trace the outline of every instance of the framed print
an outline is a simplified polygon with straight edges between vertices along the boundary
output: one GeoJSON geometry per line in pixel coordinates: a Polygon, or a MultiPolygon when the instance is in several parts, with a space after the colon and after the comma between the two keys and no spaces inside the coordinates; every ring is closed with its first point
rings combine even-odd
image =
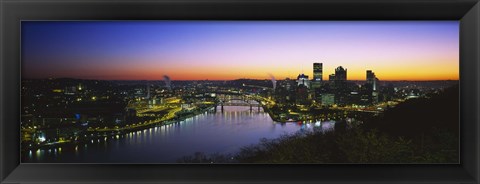
{"type": "Polygon", "coordinates": [[[21,150],[21,163],[275,163],[351,163],[362,164],[373,163],[446,164],[459,163],[459,21],[202,21],[22,21],[21,150]],[[312,59],[320,55],[323,59],[312,59]]]}
{"type": "Polygon", "coordinates": [[[77,182],[82,183],[109,182],[192,182],[263,182],[267,183],[328,182],[425,182],[478,183],[478,84],[479,8],[478,1],[412,1],[383,2],[361,1],[260,1],[184,1],[180,2],[160,1],[2,1],[1,124],[1,181],[7,183],[77,182]]]}

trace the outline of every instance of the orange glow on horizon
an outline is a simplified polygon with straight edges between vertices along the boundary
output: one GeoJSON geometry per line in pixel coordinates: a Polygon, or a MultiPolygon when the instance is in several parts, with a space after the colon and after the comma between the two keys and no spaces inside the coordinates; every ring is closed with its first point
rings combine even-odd
{"type": "MultiPolygon", "coordinates": [[[[128,68],[121,67],[98,68],[85,70],[85,74],[91,79],[122,80],[163,80],[163,76],[167,75],[173,80],[232,80],[245,78],[246,79],[266,79],[270,80],[270,73],[278,80],[284,80],[285,78],[296,79],[299,74],[303,73],[309,76],[309,80],[313,78],[313,62],[307,67],[303,68],[293,68],[290,66],[278,66],[274,64],[259,63],[257,66],[243,66],[240,64],[229,62],[220,62],[224,64],[220,66],[203,66],[199,64],[188,66],[174,66],[158,67],[132,66],[128,68]],[[101,73],[104,75],[98,76],[93,76],[89,73],[101,73]]],[[[379,62],[372,67],[365,66],[364,62],[356,62],[350,65],[342,65],[347,71],[347,80],[366,80],[366,70],[372,70],[381,81],[407,80],[414,81],[439,80],[459,80],[459,65],[451,65],[456,61],[448,60],[439,60],[436,62],[415,61],[417,65],[413,67],[399,61],[395,62],[379,62]]],[[[338,67],[333,65],[328,62],[323,62],[323,81],[328,80],[330,74],[334,74],[335,68],[338,67]]],[[[77,77],[83,78],[81,75],[77,77]]]]}
{"type": "MultiPolygon", "coordinates": [[[[89,77],[81,76],[77,76],[77,78],[109,80],[163,80],[163,75],[168,75],[173,80],[223,80],[248,79],[265,79],[270,80],[269,73],[273,75],[278,80],[283,80],[287,78],[296,79],[298,75],[302,73],[302,71],[296,71],[283,68],[270,72],[266,69],[262,68],[238,68],[230,70],[215,68],[206,68],[186,68],[174,71],[169,69],[165,71],[151,68],[145,68],[132,70],[124,69],[119,69],[103,70],[102,76],[93,76],[89,75],[89,77]]],[[[382,81],[408,80],[413,81],[440,80],[459,80],[459,68],[446,67],[442,68],[437,66],[434,70],[425,70],[425,67],[420,68],[415,70],[409,67],[385,68],[387,67],[377,68],[354,69],[345,67],[347,70],[347,80],[366,80],[366,70],[371,70],[375,73],[377,78],[382,81]]],[[[327,81],[330,74],[334,74],[334,67],[324,67],[323,76],[323,80],[327,81]]],[[[304,74],[308,75],[311,80],[313,77],[313,69],[304,70],[304,74]]],[[[64,72],[63,76],[67,76],[68,74],[64,72]]],[[[97,71],[90,71],[93,73],[97,71]]]]}
{"type": "Polygon", "coordinates": [[[341,66],[347,69],[347,80],[366,80],[366,70],[372,70],[379,80],[459,80],[459,21],[179,21],[127,22],[119,24],[96,22],[59,22],[52,24],[43,22],[27,21],[22,27],[22,67],[22,78],[58,78],[63,77],[85,79],[112,80],[163,80],[163,76],[167,75],[173,80],[229,80],[245,78],[256,79],[269,79],[272,74],[278,81],[287,78],[296,79],[298,75],[303,73],[313,79],[313,63],[323,63],[323,80],[328,80],[328,76],[334,73],[336,67],[341,66]]]}

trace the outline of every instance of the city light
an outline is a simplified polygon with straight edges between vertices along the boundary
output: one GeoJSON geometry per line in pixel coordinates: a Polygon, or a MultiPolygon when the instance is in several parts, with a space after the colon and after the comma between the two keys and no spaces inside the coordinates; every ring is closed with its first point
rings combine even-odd
{"type": "MultiPolygon", "coordinates": [[[[430,129],[405,131],[404,127],[439,127],[446,132],[455,130],[442,127],[456,120],[447,115],[455,116],[455,93],[451,92],[459,83],[458,22],[450,21],[429,22],[424,25],[407,21],[392,22],[385,26],[381,21],[362,24],[348,22],[286,22],[282,21],[258,24],[247,21],[233,22],[225,21],[193,24],[181,21],[143,22],[143,26],[155,25],[148,31],[131,27],[136,21],[126,25],[75,23],[59,21],[57,27],[29,21],[22,28],[23,34],[35,39],[22,39],[22,54],[21,127],[22,155],[29,161],[68,160],[74,162],[90,161],[96,158],[80,157],[78,147],[83,145],[80,155],[110,155],[113,162],[128,156],[132,161],[150,158],[160,160],[184,154],[183,150],[197,149],[201,152],[240,150],[262,138],[276,139],[254,149],[253,153],[263,152],[275,161],[283,161],[306,153],[313,159],[321,158],[326,162],[338,157],[361,159],[368,159],[376,154],[361,155],[364,148],[381,150],[384,155],[394,155],[407,149],[416,154],[404,154],[420,159],[430,159],[433,148],[439,147],[433,134],[423,140],[424,132],[437,132],[430,129]],[[288,129],[288,133],[305,133],[290,141],[280,134],[288,129]],[[404,133],[414,141],[405,143],[396,139],[397,134],[404,133]],[[335,147],[341,154],[332,156],[329,149],[319,153],[313,151],[335,147]],[[406,120],[402,119],[410,111],[419,113],[406,120]],[[277,155],[273,154],[291,148],[300,148],[277,155]],[[380,137],[367,131],[378,129],[380,137]],[[70,157],[73,147],[76,157],[70,157]],[[418,123],[423,116],[428,119],[418,123]],[[438,116],[451,118],[434,119],[438,116]],[[349,141],[349,135],[356,138],[349,141]],[[296,144],[309,145],[301,147],[296,144]]],[[[448,160],[456,155],[437,159],[448,160]]],[[[206,159],[206,163],[220,162],[206,159]]]]}
{"type": "Polygon", "coordinates": [[[39,142],[44,142],[46,140],[44,136],[41,136],[38,138],[39,142]]]}

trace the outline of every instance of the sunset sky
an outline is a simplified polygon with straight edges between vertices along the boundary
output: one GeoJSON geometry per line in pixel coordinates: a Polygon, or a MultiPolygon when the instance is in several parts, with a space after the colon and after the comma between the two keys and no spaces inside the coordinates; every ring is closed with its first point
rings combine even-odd
{"type": "Polygon", "coordinates": [[[268,79],[270,73],[278,79],[293,78],[303,72],[312,78],[313,62],[323,62],[323,79],[328,81],[328,75],[334,73],[335,67],[342,66],[348,70],[348,80],[365,80],[366,70],[372,70],[380,80],[459,80],[459,21],[263,21],[83,21],[79,22],[49,21],[22,21],[22,78],[58,78],[62,77],[109,80],[161,80],[165,74],[173,80],[228,80],[241,78],[268,79]]]}

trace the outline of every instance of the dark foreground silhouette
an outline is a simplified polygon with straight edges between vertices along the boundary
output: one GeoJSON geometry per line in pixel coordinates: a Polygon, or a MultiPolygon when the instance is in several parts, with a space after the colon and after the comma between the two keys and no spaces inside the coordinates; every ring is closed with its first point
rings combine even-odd
{"type": "Polygon", "coordinates": [[[177,161],[183,163],[458,163],[459,147],[459,87],[457,85],[446,89],[442,92],[429,98],[410,99],[393,108],[387,110],[381,115],[366,119],[362,125],[346,128],[345,122],[337,123],[334,132],[323,133],[315,129],[309,132],[290,135],[284,135],[276,139],[262,139],[259,144],[244,147],[237,153],[233,155],[214,154],[208,155],[198,152],[191,156],[185,156],[177,161]]]}

